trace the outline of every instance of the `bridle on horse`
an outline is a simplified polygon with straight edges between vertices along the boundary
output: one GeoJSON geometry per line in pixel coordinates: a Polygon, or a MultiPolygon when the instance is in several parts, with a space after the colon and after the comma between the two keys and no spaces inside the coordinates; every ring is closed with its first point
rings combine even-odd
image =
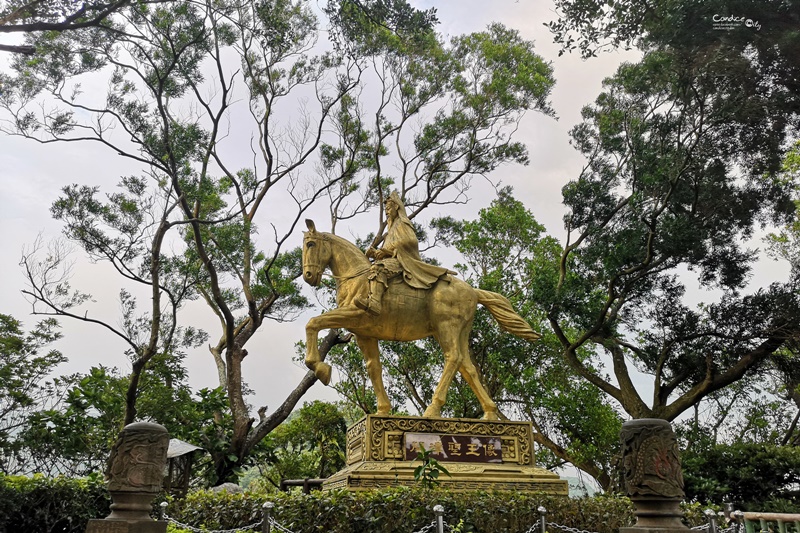
{"type": "MultiPolygon", "coordinates": [[[[370,266],[360,269],[351,275],[343,276],[336,276],[332,274],[326,274],[321,266],[316,262],[308,262],[304,261],[303,270],[314,269],[315,271],[319,271],[321,276],[330,276],[340,283],[346,281],[359,277],[366,273],[370,270],[370,266]]],[[[330,249],[330,244],[326,235],[318,233],[315,238],[330,249]]],[[[317,257],[319,257],[319,252],[315,252],[317,257]]],[[[317,246],[317,241],[314,241],[314,245],[317,246]]]]}
{"type": "MultiPolygon", "coordinates": [[[[304,275],[312,269],[316,272],[320,272],[320,277],[323,273],[321,266],[316,261],[312,262],[306,260],[306,254],[304,249],[304,257],[303,265],[304,275]]],[[[307,245],[307,242],[311,242],[315,247],[319,243],[316,241],[321,241],[321,243],[326,243],[325,237],[321,235],[318,236],[315,236],[317,240],[312,241],[304,242],[304,248],[312,248],[307,245]]],[[[315,258],[319,258],[319,252],[315,250],[315,258]]]]}

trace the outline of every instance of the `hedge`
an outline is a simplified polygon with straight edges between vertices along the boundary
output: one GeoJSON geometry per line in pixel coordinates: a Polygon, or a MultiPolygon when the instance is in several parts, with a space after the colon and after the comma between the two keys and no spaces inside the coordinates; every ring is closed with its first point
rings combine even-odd
{"type": "Polygon", "coordinates": [[[32,477],[18,476],[7,476],[0,474],[0,532],[17,533],[84,533],[89,519],[105,517],[109,514],[111,499],[101,478],[72,479],[63,477],[49,478],[42,475],[36,475],[32,477]]]}
{"type": "MultiPolygon", "coordinates": [[[[497,532],[525,532],[540,518],[537,507],[546,507],[548,521],[571,527],[603,533],[616,533],[619,528],[633,524],[633,507],[627,498],[616,496],[603,496],[579,499],[524,493],[472,491],[468,492],[450,492],[445,490],[400,487],[378,491],[358,492],[337,491],[317,492],[307,495],[298,492],[263,495],[254,493],[215,493],[204,491],[191,493],[183,500],[171,503],[167,511],[170,517],[182,523],[211,530],[231,529],[259,522],[262,506],[266,500],[274,502],[273,517],[283,526],[296,533],[408,533],[419,530],[434,521],[433,506],[439,504],[445,508],[444,520],[453,527],[461,524],[459,531],[466,533],[497,532]]],[[[177,533],[180,528],[171,528],[177,533]]]]}
{"type": "MultiPolygon", "coordinates": [[[[525,493],[476,491],[466,492],[450,492],[445,490],[399,487],[385,490],[353,493],[343,491],[317,492],[307,495],[297,492],[268,494],[256,492],[233,493],[205,491],[192,492],[183,499],[169,502],[167,512],[170,518],[194,527],[202,527],[208,530],[233,529],[260,522],[263,503],[271,500],[275,505],[272,517],[294,533],[408,533],[422,529],[434,521],[433,505],[441,504],[445,508],[444,520],[462,533],[502,532],[523,533],[539,520],[538,506],[545,506],[548,521],[574,528],[601,533],[616,533],[619,528],[633,524],[633,507],[626,497],[605,495],[579,499],[525,493]]],[[[99,478],[81,479],[0,476],[0,533],[84,533],[88,519],[106,517],[109,513],[110,498],[103,482],[99,478]]],[[[702,505],[694,504],[685,507],[691,526],[702,524],[702,505]]],[[[170,533],[187,532],[171,523],[170,533]]],[[[154,500],[155,508],[164,497],[154,500]]]]}

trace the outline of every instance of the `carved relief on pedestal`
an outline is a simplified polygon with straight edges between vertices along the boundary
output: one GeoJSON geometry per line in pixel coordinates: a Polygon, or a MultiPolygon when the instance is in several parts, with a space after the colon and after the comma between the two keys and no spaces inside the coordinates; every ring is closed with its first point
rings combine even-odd
{"type": "Polygon", "coordinates": [[[567,496],[568,485],[556,475],[534,465],[532,427],[530,422],[427,418],[396,415],[368,415],[347,431],[347,466],[324,482],[323,489],[328,490],[340,488],[360,490],[397,486],[412,486],[418,483],[413,474],[419,463],[412,452],[418,443],[432,452],[432,457],[447,462],[447,468],[451,475],[439,477],[440,486],[455,490],[471,489],[539,491],[567,496]]]}
{"type": "Polygon", "coordinates": [[[386,460],[404,460],[403,445],[403,433],[398,431],[394,432],[386,432],[384,442],[385,446],[383,454],[386,460]]]}
{"type": "Polygon", "coordinates": [[[169,445],[169,434],[163,426],[148,422],[135,422],[124,427],[113,447],[106,472],[108,488],[112,501],[110,506],[111,512],[105,519],[91,519],[87,524],[86,533],[166,533],[167,521],[155,521],[150,516],[152,509],[152,500],[161,490],[167,462],[167,452],[169,445]]]}
{"type": "Polygon", "coordinates": [[[668,422],[658,419],[640,419],[624,425],[621,432],[621,437],[623,464],[623,477],[627,495],[631,497],[657,497],[681,499],[684,495],[682,475],[677,440],[668,422]]]}
{"type": "Polygon", "coordinates": [[[162,426],[144,422],[127,425],[120,434],[112,449],[110,461],[107,471],[109,491],[157,493],[161,490],[167,458],[167,451],[169,444],[169,435],[162,426]]]}
{"type": "Polygon", "coordinates": [[[347,429],[346,439],[347,438],[346,452],[347,464],[352,464],[365,459],[366,419],[363,419],[347,429]]]}

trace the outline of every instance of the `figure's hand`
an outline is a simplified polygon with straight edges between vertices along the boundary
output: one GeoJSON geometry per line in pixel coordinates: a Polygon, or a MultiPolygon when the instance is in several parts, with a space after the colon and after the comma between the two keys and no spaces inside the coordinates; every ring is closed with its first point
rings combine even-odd
{"type": "Polygon", "coordinates": [[[376,250],[374,255],[377,260],[381,260],[387,258],[392,257],[392,253],[383,249],[379,249],[377,250],[376,250]]]}
{"type": "Polygon", "coordinates": [[[376,253],[379,251],[373,247],[369,247],[365,253],[366,257],[373,260],[376,258],[376,253]]]}

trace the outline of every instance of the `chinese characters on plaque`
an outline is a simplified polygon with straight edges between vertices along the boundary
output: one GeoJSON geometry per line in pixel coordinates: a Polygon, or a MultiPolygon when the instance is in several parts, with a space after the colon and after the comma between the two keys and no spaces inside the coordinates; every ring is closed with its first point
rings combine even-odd
{"type": "Polygon", "coordinates": [[[415,460],[422,450],[431,451],[431,456],[439,461],[478,462],[483,463],[502,463],[502,448],[500,438],[489,436],[445,435],[422,433],[405,433],[404,438],[404,460],[415,460]]]}

